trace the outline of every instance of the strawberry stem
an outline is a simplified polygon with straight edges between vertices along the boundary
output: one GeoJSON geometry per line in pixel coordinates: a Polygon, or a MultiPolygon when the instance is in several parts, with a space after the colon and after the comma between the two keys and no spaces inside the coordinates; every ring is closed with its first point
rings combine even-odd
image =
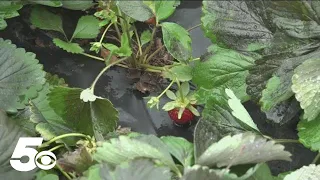
{"type": "Polygon", "coordinates": [[[58,136],[57,136],[48,141],[44,143],[40,146],[37,148],[41,148],[49,146],[50,144],[58,140],[68,137],[82,137],[88,139],[90,142],[91,140],[90,136],[79,133],[67,133],[69,134],[65,134],[58,136]]]}
{"type": "Polygon", "coordinates": [[[106,34],[106,33],[109,29],[113,23],[110,23],[106,28],[103,33],[100,39],[99,43],[101,44],[106,34]]]}
{"type": "Polygon", "coordinates": [[[179,93],[181,97],[181,102],[184,103],[184,98],[181,86],[179,81],[177,79],[176,81],[179,89],[179,93]]]}
{"type": "Polygon", "coordinates": [[[173,85],[174,81],[171,81],[171,82],[163,92],[158,96],[156,97],[159,99],[165,94],[168,89],[169,91],[169,88],[173,85]]]}
{"type": "Polygon", "coordinates": [[[96,84],[99,79],[104,73],[106,71],[111,67],[114,65],[115,65],[127,59],[127,57],[123,58],[111,63],[104,68],[98,75],[92,84],[90,88],[92,89],[92,92],[94,92],[94,89],[96,84]]]}

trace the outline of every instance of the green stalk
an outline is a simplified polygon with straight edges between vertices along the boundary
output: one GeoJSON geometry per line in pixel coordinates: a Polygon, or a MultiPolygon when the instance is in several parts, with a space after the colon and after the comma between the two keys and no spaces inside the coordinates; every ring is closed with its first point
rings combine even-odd
{"type": "Polygon", "coordinates": [[[69,41],[66,34],[65,34],[64,30],[59,28],[61,33],[63,34],[67,42],[68,41],[69,41]]]}
{"type": "Polygon", "coordinates": [[[196,58],[189,61],[196,61],[200,60],[200,57],[196,58]]]}
{"type": "MultiPolygon", "coordinates": [[[[126,20],[125,23],[126,21],[125,27],[125,31],[127,35],[128,40],[130,48],[133,49],[133,47],[130,37],[129,28],[128,30],[129,24],[126,20]]],[[[132,52],[131,56],[133,63],[134,66],[132,67],[136,67],[136,59],[133,53],[132,52]]]]}
{"type": "Polygon", "coordinates": [[[56,150],[62,147],[64,147],[64,145],[62,144],[57,146],[56,146],[48,150],[49,151],[51,152],[56,150]]]}
{"type": "Polygon", "coordinates": [[[113,23],[110,23],[106,28],[103,33],[100,39],[99,43],[101,44],[104,38],[106,33],[113,23]]]}
{"type": "Polygon", "coordinates": [[[55,137],[45,143],[44,143],[40,146],[37,148],[41,148],[49,146],[50,144],[60,139],[62,139],[68,137],[83,137],[89,139],[90,139],[90,137],[86,135],[79,133],[67,133],[69,134],[65,134],[58,136],[55,137]]]}
{"type": "Polygon", "coordinates": [[[120,59],[111,63],[103,69],[102,70],[95,79],[91,86],[91,89],[94,94],[94,89],[96,84],[99,79],[103,74],[104,72],[108,70],[108,69],[114,65],[115,65],[127,59],[127,57],[120,59]]]}
{"type": "Polygon", "coordinates": [[[152,69],[157,70],[164,71],[164,67],[153,66],[148,64],[141,64],[141,67],[152,69]]]}
{"type": "MultiPolygon", "coordinates": [[[[92,55],[85,53],[81,53],[81,54],[94,59],[101,61],[105,61],[103,58],[92,55]]],[[[116,65],[124,68],[128,68],[129,70],[129,67],[127,65],[123,64],[116,64],[116,65]]]]}
{"type": "Polygon", "coordinates": [[[153,45],[154,41],[154,37],[156,33],[157,26],[156,25],[153,29],[151,37],[151,40],[148,46],[143,53],[140,58],[140,62],[141,61],[145,58],[146,54],[148,54],[151,49],[151,48],[153,45]]]}
{"type": "MultiPolygon", "coordinates": [[[[140,66],[148,68],[144,70],[147,70],[145,71],[152,72],[161,73],[163,70],[163,68],[155,66],[153,66],[144,64],[140,66]]],[[[105,62],[103,61],[105,61],[103,58],[92,55],[85,53],[80,53],[83,55],[91,58],[94,59],[101,61],[105,62]]],[[[114,64],[117,66],[129,69],[129,67],[127,65],[123,64],[114,64]]],[[[170,66],[171,68],[171,65],[170,66]]]]}
{"type": "Polygon", "coordinates": [[[145,68],[145,71],[157,73],[161,73],[162,71],[154,69],[147,68],[146,70],[145,68]]]}
{"type": "MultiPolygon", "coordinates": [[[[129,23],[125,18],[121,18],[122,16],[122,14],[119,8],[120,7],[117,7],[120,18],[120,22],[123,33],[126,33],[128,40],[130,48],[133,49],[132,43],[131,41],[128,26],[129,28],[129,23]]],[[[132,60],[131,58],[131,62],[130,60],[132,66],[135,67],[136,67],[136,62],[134,54],[132,52],[131,56],[132,60]]],[[[121,40],[121,37],[120,38],[121,40]]]]}
{"type": "Polygon", "coordinates": [[[320,157],[320,152],[319,152],[312,162],[311,164],[316,164],[320,157]]]}
{"type": "Polygon", "coordinates": [[[157,97],[158,99],[162,97],[166,92],[168,89],[169,91],[169,88],[173,85],[174,81],[171,81],[171,82],[163,92],[158,96],[157,97]]]}
{"type": "Polygon", "coordinates": [[[148,64],[151,59],[161,50],[163,50],[161,49],[165,46],[163,45],[155,51],[148,57],[144,63],[147,64],[148,64]]]}
{"type": "Polygon", "coordinates": [[[56,169],[59,169],[64,176],[69,180],[73,180],[72,179],[61,167],[57,162],[55,166],[58,168],[56,169]]]}
{"type": "Polygon", "coordinates": [[[117,23],[114,24],[119,40],[121,40],[121,34],[117,23]]]}
{"type": "Polygon", "coordinates": [[[184,99],[183,94],[180,83],[177,79],[176,81],[179,89],[179,95],[180,93],[182,103],[184,103],[184,99]]]}
{"type": "Polygon", "coordinates": [[[179,178],[182,178],[182,175],[180,171],[176,166],[173,170],[177,175],[179,178]]]}
{"type": "Polygon", "coordinates": [[[194,29],[201,26],[201,24],[198,24],[194,26],[186,30],[189,32],[194,29]]]}
{"type": "Polygon", "coordinates": [[[123,29],[124,26],[123,23],[123,18],[121,18],[122,16],[122,14],[120,9],[117,5],[117,9],[120,17],[120,23],[123,29]]]}
{"type": "Polygon", "coordinates": [[[138,34],[136,27],[133,25],[136,38],[139,48],[140,55],[142,55],[142,51],[141,44],[138,34]]]}
{"type": "Polygon", "coordinates": [[[300,143],[299,140],[291,139],[275,139],[273,140],[277,143],[300,143]]]}
{"type": "Polygon", "coordinates": [[[101,61],[105,61],[103,58],[92,55],[85,53],[81,53],[81,54],[94,59],[101,61]]]}

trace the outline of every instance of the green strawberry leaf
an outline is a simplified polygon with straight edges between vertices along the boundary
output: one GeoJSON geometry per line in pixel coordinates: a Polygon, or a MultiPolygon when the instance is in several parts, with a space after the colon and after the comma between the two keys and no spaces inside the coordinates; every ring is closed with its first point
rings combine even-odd
{"type": "Polygon", "coordinates": [[[76,28],[73,34],[71,39],[77,38],[86,39],[92,39],[97,37],[100,31],[99,21],[96,17],[89,15],[85,15],[87,16],[82,16],[78,21],[76,28]]]}
{"type": "Polygon", "coordinates": [[[245,80],[249,73],[248,69],[252,67],[254,63],[254,59],[251,57],[243,55],[235,51],[221,48],[217,46],[213,45],[208,48],[209,55],[201,57],[202,61],[196,63],[193,69],[193,76],[192,80],[198,87],[202,87],[208,89],[221,89],[230,88],[235,92],[237,97],[243,101],[249,100],[249,96],[245,92],[247,86],[245,80]]]}
{"type": "Polygon", "coordinates": [[[127,179],[134,180],[144,180],[148,179],[157,180],[171,180],[171,175],[170,170],[166,167],[160,167],[155,165],[152,161],[149,160],[139,159],[130,162],[126,162],[121,164],[122,165],[117,166],[114,172],[114,176],[113,180],[129,180],[127,179]]]}
{"type": "Polygon", "coordinates": [[[305,39],[312,37],[317,36],[316,29],[320,27],[317,23],[317,16],[314,16],[315,13],[312,8],[317,9],[317,4],[307,3],[300,1],[272,1],[267,3],[260,1],[253,2],[251,1],[238,1],[229,0],[225,1],[203,1],[203,15],[201,19],[205,34],[216,44],[238,50],[245,51],[253,51],[260,50],[268,46],[276,38],[274,34],[280,31],[290,36],[305,39]]]}
{"type": "Polygon", "coordinates": [[[61,0],[28,0],[28,2],[35,3],[35,4],[39,4],[47,6],[56,7],[61,7],[62,5],[61,0]]]}
{"type": "Polygon", "coordinates": [[[0,38],[0,109],[8,111],[16,112],[17,109],[24,108],[24,106],[19,106],[18,103],[20,95],[24,95],[30,87],[35,86],[41,85],[45,83],[45,72],[42,70],[43,66],[39,64],[37,59],[35,59],[35,54],[27,52],[22,48],[18,48],[8,40],[4,40],[0,38]]]}
{"type": "Polygon", "coordinates": [[[103,142],[101,147],[98,147],[93,155],[94,159],[99,162],[104,162],[113,165],[118,165],[126,161],[132,160],[136,158],[148,158],[158,160],[169,167],[173,170],[176,170],[177,168],[170,154],[166,148],[165,144],[155,136],[144,136],[144,139],[132,139],[128,137],[124,136],[119,136],[119,138],[110,139],[109,141],[103,142]]]}
{"type": "Polygon", "coordinates": [[[320,165],[310,164],[312,165],[307,166],[303,166],[303,167],[285,176],[284,180],[318,180],[318,179],[320,176],[320,165]]]}
{"type": "Polygon", "coordinates": [[[118,52],[120,48],[117,46],[113,44],[109,43],[102,43],[103,47],[107,49],[111,52],[117,53],[118,52]]]}
{"type": "Polygon", "coordinates": [[[192,166],[194,163],[194,153],[193,144],[189,142],[183,138],[171,136],[164,136],[160,138],[166,145],[168,150],[174,157],[180,161],[184,167],[192,166]]]}
{"type": "Polygon", "coordinates": [[[114,11],[110,11],[110,10],[103,9],[103,10],[98,11],[94,13],[94,17],[95,15],[100,21],[99,26],[102,27],[110,23],[110,21],[114,23],[117,22],[117,16],[116,16],[114,11]]]}
{"type": "MultiPolygon", "coordinates": [[[[237,174],[235,174],[228,169],[208,169],[210,168],[206,166],[194,165],[195,166],[185,168],[185,172],[183,178],[182,176],[182,180],[199,180],[197,179],[206,180],[245,180],[243,179],[250,180],[254,180],[249,178],[254,175],[254,173],[258,171],[260,167],[260,164],[258,164],[253,167],[248,169],[244,174],[239,177],[237,174]]],[[[263,180],[271,180],[269,179],[260,179],[263,180]]]]}
{"type": "Polygon", "coordinates": [[[31,108],[25,108],[24,110],[20,110],[16,115],[10,117],[10,120],[15,122],[15,124],[19,125],[24,132],[30,136],[37,136],[37,133],[35,128],[35,124],[31,121],[30,122],[31,115],[32,117],[32,113],[30,109],[31,108]]]}
{"type": "Polygon", "coordinates": [[[54,174],[50,174],[46,175],[40,178],[35,179],[37,180],[59,180],[59,176],[54,174]]]}
{"type": "Polygon", "coordinates": [[[267,88],[262,91],[262,95],[260,100],[261,106],[262,104],[261,109],[265,111],[268,111],[275,107],[278,104],[290,98],[293,94],[293,93],[290,88],[291,84],[290,77],[292,77],[292,74],[287,74],[280,77],[279,77],[275,75],[270,79],[267,82],[266,87],[267,88]]]}
{"type": "Polygon", "coordinates": [[[132,18],[136,20],[144,22],[145,21],[149,19],[154,15],[151,9],[145,4],[144,4],[142,0],[137,0],[133,1],[117,1],[117,5],[123,13],[132,18]]]}
{"type": "Polygon", "coordinates": [[[82,1],[66,0],[61,0],[62,2],[62,7],[67,9],[76,10],[80,10],[84,11],[84,10],[88,9],[94,5],[95,4],[91,1],[82,1]]]}
{"type": "Polygon", "coordinates": [[[261,11],[265,9],[265,5],[259,2],[253,3],[248,2],[244,1],[238,1],[228,0],[226,1],[203,1],[203,8],[202,6],[203,15],[201,19],[202,25],[206,36],[210,38],[214,44],[218,44],[220,46],[231,47],[232,49],[243,50],[257,50],[265,47],[268,43],[273,37],[272,32],[267,28],[263,22],[263,18],[255,14],[256,11],[251,11],[250,7],[257,7],[261,8],[261,11]]]}
{"type": "Polygon", "coordinates": [[[229,0],[225,1],[215,1],[203,2],[203,11],[202,24],[206,34],[215,44],[235,50],[239,50],[242,54],[249,54],[254,51],[262,56],[256,58],[255,65],[250,69],[250,73],[247,78],[247,93],[254,101],[258,102],[262,105],[262,109],[267,115],[268,119],[281,123],[286,122],[294,117],[297,110],[295,106],[288,107],[289,104],[296,104],[292,100],[291,79],[294,69],[306,60],[319,57],[319,42],[315,39],[319,34],[320,27],[318,23],[318,8],[319,4],[317,2],[287,1],[271,1],[266,3],[262,1],[236,1],[229,0]],[[281,116],[276,116],[279,107],[287,107],[282,109],[281,116]]]}
{"type": "Polygon", "coordinates": [[[18,10],[22,8],[23,6],[21,2],[17,1],[1,1],[0,4],[0,30],[2,30],[6,28],[7,27],[7,23],[6,23],[5,19],[12,18],[18,16],[19,16],[18,10]]]}
{"type": "Polygon", "coordinates": [[[189,33],[189,32],[179,25],[175,23],[169,22],[163,22],[165,23],[161,23],[164,44],[170,54],[176,59],[181,62],[185,63],[189,61],[191,57],[192,53],[191,44],[191,39],[189,33]]]}
{"type": "Polygon", "coordinates": [[[83,50],[79,45],[79,44],[76,43],[66,42],[57,38],[54,38],[53,41],[55,45],[64,50],[71,53],[75,54],[79,54],[84,52],[84,48],[83,50]]]}
{"type": "Polygon", "coordinates": [[[151,30],[146,30],[144,31],[143,31],[140,37],[141,45],[142,46],[146,44],[151,41],[152,37],[152,35],[150,31],[151,30]]]}
{"type": "Polygon", "coordinates": [[[21,2],[15,1],[1,1],[0,4],[0,15],[3,19],[7,19],[12,18],[18,16],[19,16],[18,10],[20,10],[23,6],[21,2]]]}
{"type": "Polygon", "coordinates": [[[187,65],[182,64],[180,65],[174,66],[168,70],[163,72],[163,77],[166,78],[170,79],[171,81],[180,80],[178,81],[183,82],[190,81],[192,78],[192,69],[191,67],[187,65]]]}
{"type": "Polygon", "coordinates": [[[13,14],[18,15],[18,12],[17,11],[21,9],[23,6],[21,2],[17,1],[1,1],[0,4],[0,15],[3,15],[4,19],[10,18],[12,17],[16,17],[11,15],[13,14]]]}
{"type": "Polygon", "coordinates": [[[34,179],[36,170],[34,170],[26,172],[21,172],[16,170],[11,167],[10,163],[11,155],[12,155],[15,148],[20,137],[27,137],[28,135],[17,125],[12,120],[8,118],[5,112],[1,111],[0,112],[0,154],[1,152],[0,161],[0,179],[13,180],[17,179],[21,179],[21,177],[26,180],[30,180],[34,179]]]}
{"type": "Polygon", "coordinates": [[[4,18],[0,16],[0,30],[4,30],[7,26],[7,25],[6,21],[3,19],[4,18]]]}
{"type": "Polygon", "coordinates": [[[177,6],[180,4],[180,0],[174,0],[170,1],[162,0],[156,0],[158,1],[154,1],[155,13],[157,21],[161,21],[166,19],[173,14],[177,6]]]}
{"type": "MultiPolygon", "coordinates": [[[[102,170],[103,165],[99,164],[98,164],[91,166],[87,171],[83,172],[83,177],[82,175],[81,179],[90,180],[102,180],[100,174],[101,168],[102,170]]],[[[106,166],[105,164],[106,168],[108,168],[107,164],[106,166]]]]}
{"type": "Polygon", "coordinates": [[[198,157],[213,143],[228,135],[234,135],[245,131],[250,131],[259,132],[258,128],[253,121],[250,116],[244,108],[239,99],[237,99],[233,93],[228,89],[224,91],[215,89],[216,90],[208,90],[201,88],[196,92],[196,98],[201,102],[206,102],[205,108],[202,112],[202,117],[196,126],[194,135],[195,153],[196,158],[198,157]]]}
{"type": "MultiPolygon", "coordinates": [[[[46,30],[50,30],[57,31],[63,33],[64,33],[62,22],[62,20],[60,16],[50,12],[45,8],[40,6],[37,6],[32,9],[30,17],[30,21],[32,24],[34,26],[41,29],[46,30]]],[[[50,2],[52,1],[47,1],[50,2]]]]}
{"type": "Polygon", "coordinates": [[[320,151],[320,134],[319,130],[320,126],[320,114],[317,118],[312,121],[308,121],[307,119],[302,118],[298,124],[298,132],[299,140],[305,147],[309,148],[314,151],[320,151]]]}
{"type": "Polygon", "coordinates": [[[274,180],[274,177],[273,177],[269,167],[266,163],[264,163],[259,166],[259,168],[246,180],[274,180]]]}
{"type": "Polygon", "coordinates": [[[300,103],[301,108],[304,109],[304,118],[309,120],[309,121],[314,119],[318,116],[320,115],[320,59],[316,58],[305,61],[305,62],[295,69],[295,73],[292,78],[292,89],[294,93],[295,91],[295,96],[296,98],[300,103]]]}
{"type": "MultiPolygon", "coordinates": [[[[54,111],[49,105],[48,96],[47,96],[55,86],[65,86],[64,80],[55,75],[47,74],[46,79],[47,79],[47,83],[43,85],[42,90],[38,94],[37,98],[31,100],[30,103],[31,116],[30,121],[36,124],[36,131],[47,141],[55,137],[63,134],[75,132],[74,125],[64,120],[56,113],[54,111]]],[[[65,143],[71,145],[75,144],[75,139],[71,138],[67,138],[62,141],[65,143]]]]}
{"type": "Polygon", "coordinates": [[[277,27],[277,28],[281,30],[287,34],[295,38],[302,39],[314,38],[319,37],[320,33],[319,32],[320,27],[318,22],[318,18],[316,14],[314,9],[318,10],[317,9],[319,6],[318,2],[312,3],[313,2],[307,3],[305,3],[301,1],[294,1],[296,2],[292,3],[289,1],[286,2],[289,4],[286,4],[288,10],[294,10],[294,13],[302,13],[298,15],[301,17],[290,16],[278,17],[274,18],[273,22],[277,27]],[[305,18],[304,16],[308,16],[310,18],[305,18]]]}
{"type": "Polygon", "coordinates": [[[97,140],[103,140],[106,135],[110,132],[115,130],[117,126],[118,116],[118,111],[115,109],[110,101],[106,99],[97,99],[93,102],[85,102],[80,99],[80,95],[83,89],[74,88],[60,87],[54,87],[48,95],[49,102],[50,105],[58,115],[62,117],[63,120],[73,125],[73,127],[77,132],[81,132],[88,135],[94,135],[97,140]]]}
{"type": "Polygon", "coordinates": [[[247,89],[247,93],[251,96],[253,100],[258,101],[263,105],[263,110],[267,111],[275,106],[280,102],[282,102],[277,99],[285,100],[292,96],[293,93],[290,87],[292,83],[291,78],[294,72],[294,69],[302,63],[307,60],[319,56],[320,51],[312,51],[319,46],[318,44],[312,41],[308,41],[296,40],[279,33],[276,37],[277,39],[272,42],[273,43],[269,48],[265,49],[265,55],[262,57],[255,61],[255,65],[250,69],[250,73],[247,79],[248,88],[247,89]],[[274,100],[274,103],[268,102],[274,100]],[[271,100],[267,98],[270,96],[271,100]],[[266,87],[267,83],[269,85],[266,87]]]}
{"type": "Polygon", "coordinates": [[[58,174],[57,176],[54,171],[46,170],[41,170],[37,172],[36,175],[36,179],[34,180],[59,180],[58,174]]]}
{"type": "Polygon", "coordinates": [[[128,37],[126,33],[123,33],[121,36],[121,47],[120,47],[118,52],[116,53],[120,56],[124,56],[126,57],[131,56],[132,52],[129,42],[131,37],[128,37]]]}
{"type": "Polygon", "coordinates": [[[284,180],[285,176],[291,173],[293,171],[289,171],[282,173],[278,174],[278,176],[274,177],[274,179],[272,180],[284,180]]]}
{"type": "MultiPolygon", "coordinates": [[[[59,176],[55,174],[46,174],[42,176],[38,176],[39,172],[37,174],[37,178],[34,180],[59,180],[59,176]]],[[[39,171],[42,172],[44,171],[39,171]]]]}
{"type": "Polygon", "coordinates": [[[186,168],[183,177],[180,179],[183,180],[200,180],[198,179],[205,180],[223,180],[222,176],[221,178],[221,173],[220,173],[216,170],[210,169],[207,167],[206,166],[194,165],[194,166],[186,168]]]}
{"type": "Polygon", "coordinates": [[[273,141],[268,141],[264,138],[259,135],[247,132],[247,133],[238,134],[233,136],[227,136],[223,138],[217,142],[213,144],[196,160],[196,163],[201,165],[208,166],[214,166],[221,167],[226,166],[244,164],[248,164],[261,163],[273,160],[282,160],[291,161],[291,154],[284,150],[284,145],[277,144],[273,141]]]}
{"type": "Polygon", "coordinates": [[[202,117],[196,126],[194,134],[195,153],[195,157],[198,157],[213,143],[224,137],[224,136],[237,134],[245,131],[245,129],[238,123],[238,119],[232,115],[232,111],[228,104],[228,98],[224,91],[215,89],[216,90],[208,90],[200,88],[195,95],[198,100],[206,102],[205,108],[202,112],[202,117]]]}
{"type": "Polygon", "coordinates": [[[241,102],[235,95],[232,90],[228,89],[224,90],[229,98],[228,101],[229,107],[230,107],[232,111],[232,115],[237,118],[241,122],[237,121],[243,126],[247,126],[247,129],[250,128],[254,131],[260,132],[257,126],[253,121],[251,117],[247,111],[241,103],[241,102]]]}
{"type": "Polygon", "coordinates": [[[294,100],[292,99],[293,93],[291,88],[292,84],[291,80],[294,73],[294,69],[306,60],[315,58],[319,56],[320,51],[312,51],[319,46],[314,42],[293,40],[290,38],[284,38],[280,35],[277,39],[267,52],[269,54],[255,61],[256,65],[252,67],[246,80],[248,85],[247,92],[254,101],[259,101],[262,106],[262,110],[268,115],[272,112],[278,111],[279,107],[286,107],[282,111],[283,115],[279,117],[272,115],[274,118],[269,119],[275,122],[285,123],[294,117],[298,111],[298,107],[293,104],[294,106],[290,107],[294,100]]]}
{"type": "Polygon", "coordinates": [[[107,49],[112,53],[117,54],[119,56],[126,57],[131,56],[132,52],[129,42],[129,38],[128,38],[126,33],[123,33],[121,36],[121,46],[119,47],[113,44],[109,43],[102,43],[103,47],[107,49]]]}
{"type": "Polygon", "coordinates": [[[155,165],[152,161],[145,159],[135,159],[135,160],[127,162],[123,162],[114,169],[110,167],[106,164],[99,164],[91,167],[88,171],[84,172],[84,174],[86,178],[84,179],[93,180],[129,180],[127,179],[134,180],[146,180],[150,179],[155,180],[171,180],[171,175],[170,171],[167,167],[163,167],[155,165]]]}

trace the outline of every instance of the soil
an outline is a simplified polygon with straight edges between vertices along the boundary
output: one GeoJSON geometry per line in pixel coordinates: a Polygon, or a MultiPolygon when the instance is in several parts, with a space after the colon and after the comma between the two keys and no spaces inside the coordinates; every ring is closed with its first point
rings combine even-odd
{"type": "MultiPolygon", "coordinates": [[[[135,85],[136,89],[143,93],[158,92],[162,89],[163,84],[167,82],[167,80],[162,78],[161,74],[157,73],[148,72],[144,71],[140,71],[140,74],[138,78],[139,79],[135,85]]],[[[149,64],[153,66],[162,67],[166,65],[171,65],[173,62],[173,58],[166,50],[162,42],[162,39],[157,37],[151,49],[149,54],[151,54],[161,48],[161,50],[157,53],[150,59],[149,64]]],[[[130,73],[129,71],[128,77],[132,77],[131,71],[130,73]]]]}

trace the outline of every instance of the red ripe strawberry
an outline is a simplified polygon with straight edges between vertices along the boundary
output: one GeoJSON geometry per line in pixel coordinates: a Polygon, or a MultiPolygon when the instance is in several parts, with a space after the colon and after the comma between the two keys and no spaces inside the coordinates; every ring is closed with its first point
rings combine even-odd
{"type": "Polygon", "coordinates": [[[190,123],[194,118],[194,114],[188,109],[186,108],[183,112],[180,120],[178,117],[179,109],[180,108],[177,108],[173,109],[169,111],[168,112],[169,117],[175,122],[173,123],[179,124],[177,125],[182,125],[190,123]]]}
{"type": "Polygon", "coordinates": [[[156,18],[155,17],[151,17],[151,18],[145,21],[145,23],[155,25],[156,23],[156,18]]]}

